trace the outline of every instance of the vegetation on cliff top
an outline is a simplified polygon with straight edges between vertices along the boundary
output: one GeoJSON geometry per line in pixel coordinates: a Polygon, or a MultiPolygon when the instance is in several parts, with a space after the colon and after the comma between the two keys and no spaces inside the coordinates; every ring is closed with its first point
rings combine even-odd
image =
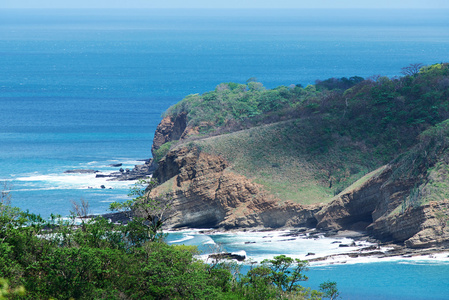
{"type": "Polygon", "coordinates": [[[442,63],[424,67],[418,66],[402,77],[392,78],[377,76],[366,79],[358,77],[330,79],[305,87],[298,85],[282,86],[269,90],[265,89],[260,82],[250,81],[246,84],[222,83],[213,91],[200,95],[191,95],[167,110],[166,115],[175,116],[183,112],[187,114],[187,126],[198,129],[202,139],[195,138],[194,144],[209,152],[222,155],[231,162],[233,170],[243,174],[262,184],[282,200],[294,200],[302,203],[325,202],[368,172],[376,169],[392,160],[415,144],[420,133],[449,118],[449,64],[442,63]]]}

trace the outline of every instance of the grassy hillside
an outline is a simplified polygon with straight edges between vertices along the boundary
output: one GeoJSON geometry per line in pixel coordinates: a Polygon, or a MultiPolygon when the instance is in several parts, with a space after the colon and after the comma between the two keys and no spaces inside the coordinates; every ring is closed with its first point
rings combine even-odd
{"type": "Polygon", "coordinates": [[[249,82],[245,85],[232,83],[221,84],[213,91],[200,95],[190,95],[167,111],[167,115],[187,114],[188,127],[197,129],[198,135],[185,139],[180,143],[192,143],[207,152],[222,155],[231,163],[232,169],[260,183],[282,200],[291,200],[303,203],[325,202],[366,174],[391,161],[417,143],[419,134],[437,124],[449,118],[449,65],[445,63],[424,67],[401,78],[378,77],[367,79],[356,77],[324,80],[304,88],[299,85],[266,90],[259,82],[249,82]]]}
{"type": "Polygon", "coordinates": [[[315,150],[317,141],[307,133],[311,131],[306,120],[290,120],[256,127],[228,134],[198,140],[192,143],[206,152],[221,155],[231,163],[231,169],[252,179],[256,182],[261,184],[272,193],[283,200],[290,200],[306,204],[329,201],[335,194],[379,164],[369,159],[369,153],[362,147],[346,139],[340,139],[324,153],[315,150]]]}

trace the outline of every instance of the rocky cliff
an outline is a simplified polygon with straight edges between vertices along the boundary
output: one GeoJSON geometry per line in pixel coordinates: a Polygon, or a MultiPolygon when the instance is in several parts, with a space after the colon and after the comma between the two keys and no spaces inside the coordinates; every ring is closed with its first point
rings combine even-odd
{"type": "Polygon", "coordinates": [[[216,228],[218,227],[228,229],[234,228],[265,227],[271,228],[303,226],[311,227],[315,225],[316,221],[313,215],[322,207],[318,206],[305,206],[289,202],[280,203],[278,199],[268,193],[259,185],[252,182],[243,176],[228,170],[228,164],[223,158],[202,152],[197,149],[184,146],[170,151],[159,163],[158,169],[154,175],[162,184],[152,191],[153,196],[166,193],[173,201],[173,207],[176,212],[169,225],[176,227],[216,228]]]}
{"type": "Polygon", "coordinates": [[[155,155],[155,151],[161,147],[164,144],[168,142],[180,139],[184,132],[186,128],[187,124],[187,115],[185,112],[174,117],[172,116],[168,116],[164,117],[157,127],[154,135],[152,147],[151,152],[152,150],[153,158],[155,155]]]}
{"type": "MultiPolygon", "coordinates": [[[[165,117],[158,127],[154,140],[153,149],[158,149],[165,143],[175,140],[181,140],[178,146],[173,147],[159,162],[153,177],[158,179],[160,185],[152,191],[152,196],[165,194],[173,200],[174,217],[170,219],[169,227],[219,228],[227,229],[252,228],[308,227],[323,230],[360,230],[368,232],[377,239],[390,242],[403,243],[408,247],[420,248],[446,244],[449,240],[449,236],[447,227],[449,204],[447,200],[404,205],[412,196],[413,190],[425,181],[428,176],[425,170],[437,161],[419,160],[416,153],[432,153],[431,149],[420,144],[414,148],[409,156],[381,168],[367,176],[368,180],[347,189],[327,204],[303,205],[289,201],[282,201],[260,185],[232,169],[230,163],[224,157],[204,151],[195,143],[181,143],[187,135],[195,134],[193,128],[188,128],[185,114],[176,117],[165,117]],[[415,176],[397,176],[404,173],[405,168],[414,169],[415,176]]],[[[435,143],[427,141],[425,145],[435,143]]],[[[441,149],[435,152],[442,153],[441,149]]]]}
{"type": "Polygon", "coordinates": [[[448,207],[448,201],[427,203],[422,205],[403,207],[403,200],[410,196],[411,189],[417,184],[417,180],[395,181],[389,181],[392,171],[392,166],[387,166],[381,173],[373,177],[360,187],[341,194],[340,196],[314,215],[318,222],[316,227],[320,229],[344,230],[348,229],[361,230],[366,230],[374,237],[383,241],[402,243],[411,248],[420,248],[446,244],[449,240],[446,224],[449,219],[444,213],[448,207]]]}

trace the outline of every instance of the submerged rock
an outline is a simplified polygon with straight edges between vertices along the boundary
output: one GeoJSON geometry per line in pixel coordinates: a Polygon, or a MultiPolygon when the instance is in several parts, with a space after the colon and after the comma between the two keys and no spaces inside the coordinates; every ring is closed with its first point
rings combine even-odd
{"type": "Polygon", "coordinates": [[[64,173],[69,174],[92,174],[100,172],[101,171],[96,170],[86,169],[76,169],[72,170],[68,170],[64,171],[64,173]]]}
{"type": "Polygon", "coordinates": [[[216,254],[212,254],[208,257],[216,260],[229,259],[234,259],[238,261],[243,261],[246,259],[246,255],[245,254],[237,253],[218,253],[216,254]]]}

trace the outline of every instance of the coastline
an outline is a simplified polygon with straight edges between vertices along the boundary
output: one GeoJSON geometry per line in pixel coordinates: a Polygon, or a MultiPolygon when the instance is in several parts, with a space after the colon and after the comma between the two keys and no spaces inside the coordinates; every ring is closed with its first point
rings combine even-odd
{"type": "MultiPolygon", "coordinates": [[[[285,253],[278,253],[277,255],[283,254],[296,258],[309,261],[310,266],[322,266],[338,264],[371,263],[375,262],[410,261],[441,262],[449,262],[449,249],[443,247],[411,248],[401,244],[385,242],[373,238],[365,231],[357,231],[347,230],[337,231],[303,227],[292,227],[270,228],[260,227],[225,229],[219,228],[214,229],[192,228],[174,228],[166,227],[165,231],[169,234],[180,233],[193,233],[206,236],[227,235],[268,234],[274,234],[281,238],[279,242],[316,240],[321,239],[328,239],[338,246],[338,250],[333,253],[326,252],[326,248],[299,254],[285,253]]],[[[130,181],[151,176],[155,170],[152,159],[142,160],[143,165],[136,165],[132,170],[128,170],[106,174],[96,174],[96,178],[109,177],[107,181],[130,181]]],[[[227,252],[217,251],[201,255],[202,260],[209,260],[211,255],[226,254],[244,264],[248,264],[255,261],[259,262],[263,259],[255,259],[244,250],[227,252]]],[[[100,215],[113,222],[121,222],[126,224],[130,216],[125,212],[113,212],[100,215]]],[[[177,243],[191,240],[192,236],[168,243],[177,243]]],[[[257,246],[257,242],[248,241],[244,243],[257,246]]],[[[81,171],[87,170],[75,170],[75,174],[81,171]]],[[[222,246],[217,246],[216,251],[222,246]]],[[[112,167],[120,167],[118,164],[112,167]]],[[[211,244],[216,244],[212,240],[211,244]]]]}
{"type": "Polygon", "coordinates": [[[168,244],[181,244],[185,242],[189,245],[193,244],[196,236],[210,237],[212,241],[205,241],[209,244],[214,244],[215,252],[204,253],[199,257],[203,260],[208,260],[211,254],[223,253],[242,255],[242,252],[246,257],[245,261],[238,261],[244,265],[256,262],[260,262],[264,259],[270,259],[274,256],[284,254],[291,257],[309,261],[310,266],[325,266],[339,264],[347,264],[404,261],[417,261],[431,263],[449,263],[449,250],[442,247],[437,247],[418,249],[414,249],[398,244],[384,243],[374,240],[364,232],[350,231],[344,231],[331,235],[325,236],[325,233],[312,229],[304,230],[282,228],[278,229],[238,230],[228,230],[183,228],[176,230],[167,230],[167,234],[183,234],[184,237],[173,241],[168,240],[168,244]],[[240,251],[216,251],[226,249],[228,245],[215,242],[214,236],[232,236],[239,241],[230,247],[231,249],[240,246],[240,251]],[[267,242],[276,249],[270,254],[264,255],[252,254],[262,251],[267,242]],[[310,251],[298,250],[296,254],[292,253],[291,248],[297,246],[299,247],[308,244],[314,249],[310,251]],[[320,250],[313,242],[324,244],[320,250]],[[269,238],[271,240],[264,241],[260,239],[269,238]],[[259,247],[261,251],[253,251],[259,247]],[[285,252],[281,253],[284,247],[285,252]]]}
{"type": "MultiPolygon", "coordinates": [[[[383,242],[372,237],[365,231],[355,231],[349,230],[335,231],[304,227],[294,227],[268,228],[259,226],[251,228],[224,229],[220,228],[211,229],[197,228],[174,228],[166,227],[164,231],[169,234],[180,233],[193,233],[204,236],[231,235],[238,236],[256,234],[276,235],[281,238],[278,242],[318,240],[323,239],[330,239],[339,249],[333,253],[325,252],[330,249],[321,249],[298,254],[277,253],[309,261],[310,266],[322,266],[326,265],[383,262],[402,261],[449,262],[449,249],[443,247],[415,248],[410,248],[402,244],[383,242]]],[[[95,177],[109,177],[107,181],[126,181],[151,176],[154,170],[152,159],[143,160],[144,164],[140,165],[135,165],[134,169],[123,172],[113,172],[109,174],[95,177]]],[[[113,212],[100,215],[112,222],[121,222],[126,224],[130,216],[125,212],[113,212]]],[[[242,251],[245,260],[237,259],[245,264],[252,263],[255,259],[244,250],[227,252],[229,255],[237,253],[234,258],[239,257],[242,251]]],[[[188,238],[183,238],[168,243],[177,243],[192,240],[192,235],[188,238]]],[[[209,259],[209,255],[221,253],[216,251],[202,255],[203,260],[209,259]]],[[[248,240],[245,243],[257,246],[257,242],[248,240]]],[[[218,245],[215,250],[223,247],[218,245]]],[[[214,240],[209,244],[215,244],[214,240]]]]}

